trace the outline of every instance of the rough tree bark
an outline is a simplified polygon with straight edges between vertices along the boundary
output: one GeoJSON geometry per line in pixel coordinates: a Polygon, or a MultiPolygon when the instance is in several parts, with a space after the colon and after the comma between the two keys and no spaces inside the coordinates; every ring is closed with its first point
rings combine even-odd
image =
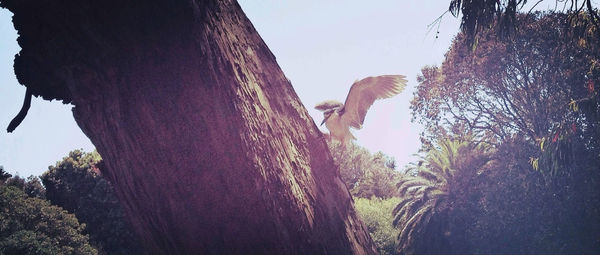
{"type": "Polygon", "coordinates": [[[195,254],[199,253],[214,254],[372,254],[377,253],[367,231],[356,215],[351,197],[341,180],[322,136],[277,64],[275,59],[235,1],[153,1],[0,0],[0,5],[14,13],[13,22],[20,35],[18,41],[23,50],[15,57],[15,72],[19,81],[30,89],[33,94],[48,100],[57,99],[74,105],[73,112],[76,121],[103,157],[102,174],[112,182],[136,230],[150,253],[195,254]]]}

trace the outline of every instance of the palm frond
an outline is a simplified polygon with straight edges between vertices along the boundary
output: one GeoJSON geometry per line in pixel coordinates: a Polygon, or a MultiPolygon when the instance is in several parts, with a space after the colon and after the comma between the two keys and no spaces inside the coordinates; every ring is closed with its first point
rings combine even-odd
{"type": "MultiPolygon", "coordinates": [[[[423,163],[418,166],[416,176],[404,178],[397,185],[401,200],[393,210],[394,218],[393,225],[401,229],[398,238],[399,247],[403,252],[416,251],[417,240],[431,234],[440,235],[443,239],[444,233],[425,233],[432,230],[429,226],[432,218],[447,215],[446,211],[449,207],[451,192],[455,192],[452,186],[460,180],[456,178],[472,178],[468,176],[475,174],[479,171],[465,168],[480,168],[486,165],[488,158],[484,157],[488,152],[488,148],[465,141],[447,139],[440,142],[437,147],[431,150],[422,158],[423,163]]],[[[445,222],[447,220],[441,219],[434,222],[445,222]]],[[[442,229],[438,232],[445,227],[438,227],[432,229],[442,229]]]]}
{"type": "Polygon", "coordinates": [[[406,181],[402,183],[399,187],[398,191],[401,196],[404,196],[409,189],[418,187],[423,186],[431,186],[431,182],[422,178],[411,178],[411,180],[406,181]]]}

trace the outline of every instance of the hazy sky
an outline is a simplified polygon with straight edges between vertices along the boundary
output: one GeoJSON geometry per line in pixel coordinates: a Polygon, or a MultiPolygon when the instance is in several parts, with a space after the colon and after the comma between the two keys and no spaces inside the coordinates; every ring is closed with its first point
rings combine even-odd
{"type": "MultiPolygon", "coordinates": [[[[410,122],[409,103],[416,84],[416,77],[423,66],[440,64],[452,38],[458,31],[459,21],[450,15],[446,15],[440,27],[437,40],[435,29],[428,34],[428,25],[447,10],[449,0],[429,1],[317,1],[243,0],[240,4],[262,37],[276,57],[279,64],[316,123],[322,120],[321,112],[314,110],[314,105],[323,100],[334,99],[343,102],[351,85],[355,80],[370,76],[386,74],[405,74],[409,82],[407,89],[400,95],[390,99],[376,102],[367,115],[363,129],[354,131],[358,143],[373,152],[381,151],[395,158],[401,167],[409,162],[420,146],[418,136],[422,128],[410,122]]],[[[21,125],[11,134],[5,133],[6,126],[18,112],[22,104],[25,90],[16,80],[12,67],[14,56],[19,50],[16,40],[17,35],[11,23],[11,13],[4,9],[0,11],[0,164],[10,173],[18,172],[23,177],[41,174],[74,149],[81,148],[90,152],[94,147],[81,131],[72,117],[70,105],[64,105],[57,101],[49,102],[34,97],[29,113],[21,125]]]]}

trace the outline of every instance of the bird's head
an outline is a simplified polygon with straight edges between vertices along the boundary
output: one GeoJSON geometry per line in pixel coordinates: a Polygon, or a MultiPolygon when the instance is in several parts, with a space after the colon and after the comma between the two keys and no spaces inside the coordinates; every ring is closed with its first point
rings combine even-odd
{"type": "Polygon", "coordinates": [[[342,103],[334,100],[327,100],[316,105],[315,108],[316,109],[324,112],[324,119],[320,125],[322,126],[327,120],[335,111],[336,110],[344,106],[343,105],[342,103]]]}
{"type": "Polygon", "coordinates": [[[324,111],[324,118],[320,125],[322,126],[331,116],[334,113],[337,108],[334,108],[324,111]]]}

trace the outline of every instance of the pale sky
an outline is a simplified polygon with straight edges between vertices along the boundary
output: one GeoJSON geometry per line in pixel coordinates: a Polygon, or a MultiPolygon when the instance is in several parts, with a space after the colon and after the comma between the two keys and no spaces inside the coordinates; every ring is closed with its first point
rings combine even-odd
{"type": "MultiPolygon", "coordinates": [[[[317,124],[322,121],[322,113],[313,108],[316,103],[332,98],[343,102],[351,85],[355,80],[370,76],[388,74],[402,74],[407,76],[409,86],[401,95],[374,103],[366,117],[363,129],[354,131],[358,143],[374,153],[380,151],[396,159],[400,168],[411,161],[420,146],[418,137],[421,127],[410,122],[411,117],[409,107],[416,83],[416,77],[423,66],[441,64],[443,57],[459,27],[459,20],[448,14],[443,19],[436,38],[436,28],[427,34],[429,25],[448,9],[449,0],[415,1],[381,0],[377,1],[255,0],[242,0],[240,4],[272,52],[303,103],[317,124]]],[[[94,147],[72,118],[71,106],[56,101],[50,102],[34,98],[27,117],[13,133],[8,134],[5,130],[10,121],[20,110],[26,89],[17,82],[12,68],[14,56],[20,49],[16,42],[17,35],[11,21],[12,14],[4,9],[0,9],[0,164],[11,174],[17,172],[23,177],[41,174],[74,149],[82,148],[86,151],[92,151],[94,147]]]]}

